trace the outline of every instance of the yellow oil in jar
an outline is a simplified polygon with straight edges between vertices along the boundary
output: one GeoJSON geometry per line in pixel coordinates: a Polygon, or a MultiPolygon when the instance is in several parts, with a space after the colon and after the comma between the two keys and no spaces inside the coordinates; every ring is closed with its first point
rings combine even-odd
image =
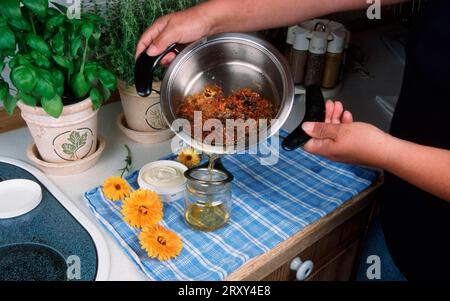
{"type": "Polygon", "coordinates": [[[222,203],[197,202],[189,205],[185,213],[185,218],[187,222],[191,226],[196,229],[203,231],[213,231],[222,227],[228,222],[230,216],[226,205],[222,203]]]}
{"type": "MultiPolygon", "coordinates": [[[[185,211],[185,218],[188,224],[195,229],[203,231],[214,231],[224,226],[228,222],[230,215],[228,207],[222,202],[213,199],[213,195],[209,195],[207,200],[199,200],[190,204],[185,211]]],[[[209,161],[208,167],[209,179],[211,182],[213,179],[213,174],[215,163],[219,156],[214,154],[207,154],[209,161]]]]}

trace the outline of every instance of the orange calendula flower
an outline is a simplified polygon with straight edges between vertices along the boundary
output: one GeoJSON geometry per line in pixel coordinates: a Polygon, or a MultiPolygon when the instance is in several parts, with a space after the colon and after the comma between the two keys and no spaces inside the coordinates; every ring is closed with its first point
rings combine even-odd
{"type": "Polygon", "coordinates": [[[157,223],[162,220],[163,216],[163,206],[162,202],[160,198],[154,191],[144,189],[140,189],[131,193],[129,197],[124,201],[122,208],[122,213],[126,222],[133,227],[140,228],[151,226],[157,223]]]}
{"type": "Polygon", "coordinates": [[[121,200],[130,195],[131,189],[131,188],[127,181],[126,181],[122,178],[118,176],[114,176],[109,178],[104,181],[102,188],[102,190],[106,198],[115,201],[121,200]]]}
{"type": "Polygon", "coordinates": [[[200,156],[198,152],[195,149],[191,148],[184,148],[179,154],[177,158],[178,161],[183,164],[190,168],[197,166],[200,162],[200,156]]]}
{"type": "Polygon", "coordinates": [[[169,260],[169,259],[177,257],[180,253],[183,247],[181,239],[177,234],[159,225],[155,225],[153,226],[144,228],[144,229],[139,235],[139,239],[142,249],[146,250],[149,257],[153,258],[157,258],[161,261],[169,260]]]}

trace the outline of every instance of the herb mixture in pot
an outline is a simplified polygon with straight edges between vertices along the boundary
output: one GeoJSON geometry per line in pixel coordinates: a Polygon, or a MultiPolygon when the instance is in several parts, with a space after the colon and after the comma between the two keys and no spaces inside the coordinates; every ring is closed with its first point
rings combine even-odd
{"type": "MultiPolygon", "coordinates": [[[[226,98],[223,94],[221,87],[215,85],[213,86],[205,86],[202,92],[191,95],[185,98],[184,102],[180,106],[178,112],[178,117],[188,119],[193,125],[194,119],[194,111],[202,111],[202,125],[209,119],[217,119],[222,122],[224,135],[224,142],[231,142],[236,143],[238,137],[235,134],[233,141],[227,140],[226,119],[236,120],[241,119],[245,121],[251,119],[255,120],[258,128],[260,119],[266,119],[269,126],[270,120],[275,117],[275,112],[272,103],[268,100],[264,98],[258,93],[249,88],[244,88],[234,92],[226,98]]],[[[203,131],[203,139],[211,132],[203,131]]]]}

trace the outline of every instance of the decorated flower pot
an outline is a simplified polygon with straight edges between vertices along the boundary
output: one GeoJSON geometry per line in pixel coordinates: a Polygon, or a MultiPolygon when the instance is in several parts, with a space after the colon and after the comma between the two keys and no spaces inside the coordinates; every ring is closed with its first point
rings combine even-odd
{"type": "MultiPolygon", "coordinates": [[[[135,85],[127,87],[125,83],[119,80],[119,91],[127,125],[129,129],[140,132],[154,132],[169,129],[161,113],[160,98],[159,93],[153,92],[149,97],[143,98],[137,95],[135,85]]],[[[159,91],[160,87],[160,82],[155,82],[152,87],[159,91]]]]}
{"type": "Polygon", "coordinates": [[[33,138],[41,158],[45,161],[53,163],[61,163],[80,160],[86,158],[94,153],[97,148],[97,118],[98,110],[93,109],[91,100],[89,98],[76,104],[65,106],[61,115],[58,119],[50,116],[40,107],[35,107],[29,106],[20,101],[18,105],[21,110],[21,116],[26,122],[33,138]]]}

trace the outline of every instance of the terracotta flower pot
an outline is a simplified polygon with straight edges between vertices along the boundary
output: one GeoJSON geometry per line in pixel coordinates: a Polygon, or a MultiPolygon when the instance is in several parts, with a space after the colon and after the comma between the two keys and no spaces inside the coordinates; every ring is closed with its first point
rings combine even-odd
{"type": "Polygon", "coordinates": [[[90,98],[72,105],[65,106],[61,115],[58,119],[50,116],[40,107],[31,107],[21,102],[17,103],[21,111],[21,116],[26,122],[42,159],[47,162],[58,163],[81,160],[93,154],[97,149],[97,127],[98,123],[97,118],[98,110],[93,109],[90,98]]]}
{"type": "MultiPolygon", "coordinates": [[[[135,85],[127,87],[125,83],[119,80],[119,91],[125,116],[128,127],[134,131],[145,132],[151,132],[164,130],[168,129],[168,127],[161,112],[160,97],[158,93],[154,92],[147,98],[143,98],[136,94],[135,85]]],[[[153,88],[159,91],[160,87],[160,82],[153,82],[153,88]]]]}

